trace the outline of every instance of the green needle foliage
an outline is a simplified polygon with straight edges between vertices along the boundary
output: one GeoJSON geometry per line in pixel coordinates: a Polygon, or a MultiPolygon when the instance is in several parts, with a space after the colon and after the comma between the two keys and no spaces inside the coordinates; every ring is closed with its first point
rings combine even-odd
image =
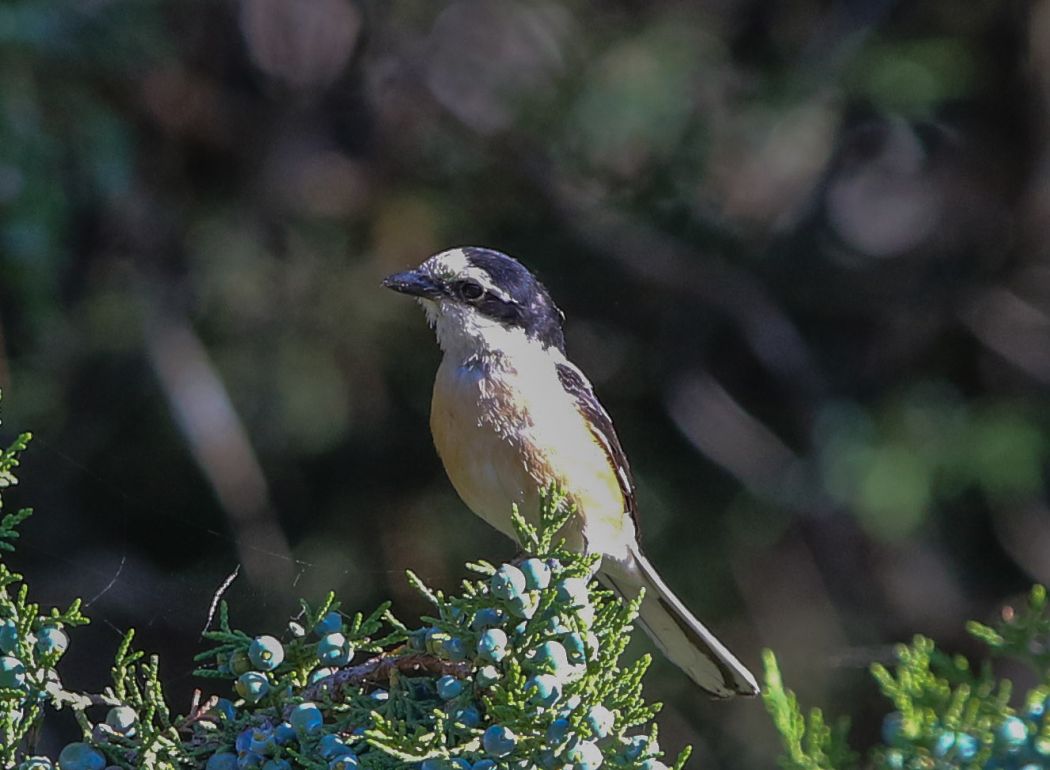
{"type": "MultiPolygon", "coordinates": [[[[221,602],[196,673],[209,685],[186,713],[174,712],[164,695],[160,661],[134,649],[130,631],[115,652],[110,686],[95,694],[66,688],[59,668],[73,629],[88,622],[75,601],[65,610],[32,604],[26,583],[0,559],[0,766],[22,770],[177,769],[372,770],[665,770],[654,720],[660,706],[642,698],[642,681],[650,660],[622,661],[640,600],[625,605],[592,579],[599,557],[571,553],[557,535],[573,512],[559,493],[551,489],[535,523],[514,512],[514,527],[529,557],[499,566],[480,561],[466,566],[474,575],[453,595],[429,588],[411,572],[407,579],[431,603],[433,611],[411,627],[395,619],[386,602],[369,613],[344,611],[334,594],[302,608],[277,635],[254,635],[232,625],[229,606],[221,602]],[[47,713],[69,708],[83,733],[55,759],[33,755],[35,739],[47,713]]],[[[1046,589],[1036,585],[1023,609],[1008,608],[994,627],[971,622],[967,629],[990,648],[990,655],[1015,657],[1035,669],[1041,682],[1012,707],[1010,681],[997,679],[987,663],[975,669],[964,657],[945,654],[924,636],[897,648],[895,666],[872,665],[872,675],[893,706],[883,722],[883,742],[862,758],[847,745],[848,719],[829,721],[816,707],[806,715],[784,684],[773,652],[765,651],[765,702],[785,747],[779,764],[786,770],[948,770],[1038,770],[1050,767],[1050,621],[1046,589]]],[[[18,482],[14,473],[31,437],[24,433],[0,454],[0,491],[18,482]]],[[[11,552],[28,508],[0,517],[0,555],[11,552]]],[[[680,770],[688,757],[688,748],[673,763],[680,770]]]]}
{"type": "Polygon", "coordinates": [[[1050,629],[1047,622],[1048,597],[1046,588],[1037,584],[1029,594],[1027,610],[1017,613],[1011,608],[1005,608],[1001,622],[995,628],[973,621],[967,625],[968,632],[988,645],[993,655],[1013,657],[1023,661],[1036,670],[1044,681],[1050,680],[1050,629]]]}
{"type": "Polygon", "coordinates": [[[990,655],[1013,657],[1031,666],[1041,681],[1021,699],[1018,707],[1011,707],[1012,682],[994,677],[987,662],[975,670],[967,659],[939,651],[933,641],[921,636],[896,649],[897,664],[891,669],[874,663],[871,673],[894,708],[884,719],[882,732],[883,744],[873,748],[863,763],[846,743],[849,722],[844,718],[829,728],[820,710],[814,708],[806,719],[793,693],[784,687],[774,653],[765,651],[765,702],[785,747],[779,764],[787,770],[841,770],[873,767],[882,770],[937,770],[955,768],[970,770],[1039,770],[1050,767],[1050,653],[1050,621],[1046,589],[1038,584],[1032,590],[1024,609],[1007,608],[995,628],[971,621],[967,630],[990,647],[990,655]]]}
{"type": "MultiPolygon", "coordinates": [[[[22,770],[96,770],[119,768],[235,770],[241,768],[330,770],[419,768],[423,770],[599,770],[665,770],[653,720],[660,706],[642,698],[642,680],[650,661],[621,662],[639,602],[626,605],[592,581],[598,558],[569,552],[557,534],[573,512],[553,489],[545,500],[537,522],[531,524],[515,512],[515,527],[529,558],[497,566],[482,562],[467,566],[477,577],[465,581],[456,596],[430,589],[409,572],[409,581],[433,604],[433,612],[411,628],[393,617],[386,603],[369,613],[345,612],[333,593],[315,605],[303,601],[300,612],[276,635],[253,635],[233,626],[228,605],[219,603],[215,628],[204,635],[209,647],[197,655],[198,674],[215,694],[198,697],[186,714],[175,712],[165,697],[159,660],[133,648],[134,633],[129,631],[116,652],[109,686],[99,693],[76,692],[63,685],[58,665],[70,642],[68,631],[87,622],[76,601],[67,610],[43,609],[29,601],[27,585],[0,560],[0,766],[22,770]],[[34,741],[46,712],[70,708],[82,731],[81,740],[65,746],[57,760],[34,755],[34,741]]],[[[30,436],[22,435],[0,457],[0,488],[16,483],[14,471],[30,436]]],[[[10,551],[29,509],[0,519],[0,552],[10,551]]],[[[674,763],[679,770],[688,756],[688,749],[674,763]]]]}
{"type": "Polygon", "coordinates": [[[821,710],[817,707],[811,710],[807,720],[798,705],[796,695],[785,688],[772,650],[764,650],[765,686],[763,697],[774,722],[775,727],[782,737],[786,753],[779,764],[787,770],[820,770],[826,768],[847,768],[856,766],[856,757],[845,742],[850,722],[846,718],[840,718],[833,727],[828,725],[821,710]]]}

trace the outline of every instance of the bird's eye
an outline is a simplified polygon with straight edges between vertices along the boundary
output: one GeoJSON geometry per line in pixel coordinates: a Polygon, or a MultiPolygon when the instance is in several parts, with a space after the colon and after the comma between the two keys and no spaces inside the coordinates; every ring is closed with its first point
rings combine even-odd
{"type": "Polygon", "coordinates": [[[484,294],[484,290],[480,284],[471,280],[458,281],[456,287],[458,293],[461,298],[467,301],[472,301],[478,299],[484,294]]]}

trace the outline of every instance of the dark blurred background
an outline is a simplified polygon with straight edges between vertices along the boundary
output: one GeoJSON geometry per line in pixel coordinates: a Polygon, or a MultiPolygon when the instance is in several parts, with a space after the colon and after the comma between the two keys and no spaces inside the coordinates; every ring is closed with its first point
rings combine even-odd
{"type": "MultiPolygon", "coordinates": [[[[176,710],[188,707],[193,655],[215,591],[237,564],[233,619],[252,633],[280,628],[299,595],[316,600],[333,587],[348,606],[366,609],[388,596],[405,620],[425,609],[402,576],[411,567],[437,587],[456,588],[465,558],[506,559],[515,548],[465,510],[441,472],[426,423],[437,350],[418,307],[378,287],[381,278],[453,245],[486,245],[518,256],[543,278],[568,316],[568,351],[592,379],[616,422],[639,481],[645,546],[677,592],[756,670],[761,647],[773,647],[804,702],[855,714],[854,740],[874,741],[883,707],[865,667],[919,631],[962,653],[977,652],[961,630],[966,618],[988,619],[1035,580],[1050,581],[1050,523],[1046,498],[1050,369],[1050,2],[891,0],[517,2],[512,0],[7,0],[0,5],[0,370],[6,438],[25,428],[37,434],[12,502],[37,507],[14,561],[46,604],[83,596],[96,623],[75,635],[65,674],[70,686],[100,687],[121,629],[137,626],[142,646],[160,652],[176,710]]],[[[665,747],[698,744],[697,768],[772,768],[777,741],[759,702],[711,703],[661,660],[648,679],[648,695],[669,704],[661,719],[665,747]]],[[[57,719],[48,742],[73,730],[57,719]]]]}

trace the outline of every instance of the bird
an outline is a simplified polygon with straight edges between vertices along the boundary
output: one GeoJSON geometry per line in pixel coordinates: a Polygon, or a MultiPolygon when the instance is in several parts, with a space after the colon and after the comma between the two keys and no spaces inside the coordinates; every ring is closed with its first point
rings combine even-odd
{"type": "Polygon", "coordinates": [[[512,506],[526,515],[538,512],[542,495],[555,485],[575,510],[562,531],[571,550],[601,555],[598,579],[622,599],[633,599],[645,588],[637,622],[666,657],[707,693],[717,698],[757,695],[759,688],[752,673],[678,599],[640,549],[635,481],[613,424],[584,373],[567,358],[563,328],[565,317],[541,282],[519,261],[499,251],[481,247],[458,247],[436,254],[415,268],[386,277],[381,285],[419,300],[443,354],[434,382],[430,420],[431,435],[450,481],[468,509],[513,540],[512,506]]]}

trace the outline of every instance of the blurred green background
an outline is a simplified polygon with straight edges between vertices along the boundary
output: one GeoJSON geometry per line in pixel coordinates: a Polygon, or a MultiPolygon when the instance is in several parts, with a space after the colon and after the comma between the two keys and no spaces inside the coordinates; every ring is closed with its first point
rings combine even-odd
{"type": "MultiPolygon", "coordinates": [[[[195,680],[189,674],[214,591],[238,563],[242,573],[228,593],[243,627],[272,631],[302,597],[336,589],[351,608],[392,597],[402,618],[426,609],[402,578],[410,566],[437,587],[455,588],[468,558],[506,559],[515,548],[465,510],[443,475],[426,427],[430,388],[439,353],[417,307],[379,288],[379,279],[453,245],[480,244],[515,254],[542,277],[568,316],[568,351],[592,379],[615,420],[639,481],[644,543],[674,589],[754,669],[762,646],[773,647],[803,701],[856,714],[855,741],[873,741],[883,706],[864,668],[918,631],[968,653],[962,621],[988,618],[1033,580],[1050,581],[1050,521],[1046,493],[1050,398],[1050,2],[873,0],[521,2],[510,0],[5,0],[0,6],[0,369],[6,436],[25,428],[37,433],[14,503],[37,506],[16,558],[44,603],[84,596],[97,622],[74,639],[65,678],[78,687],[100,686],[119,631],[134,624],[144,647],[161,651],[177,709],[186,709],[195,680]]],[[[649,697],[668,702],[661,722],[666,747],[697,743],[696,768],[771,768],[777,741],[759,702],[711,703],[661,660],[649,678],[649,697]]],[[[70,734],[71,724],[51,724],[46,741],[70,734]]]]}

